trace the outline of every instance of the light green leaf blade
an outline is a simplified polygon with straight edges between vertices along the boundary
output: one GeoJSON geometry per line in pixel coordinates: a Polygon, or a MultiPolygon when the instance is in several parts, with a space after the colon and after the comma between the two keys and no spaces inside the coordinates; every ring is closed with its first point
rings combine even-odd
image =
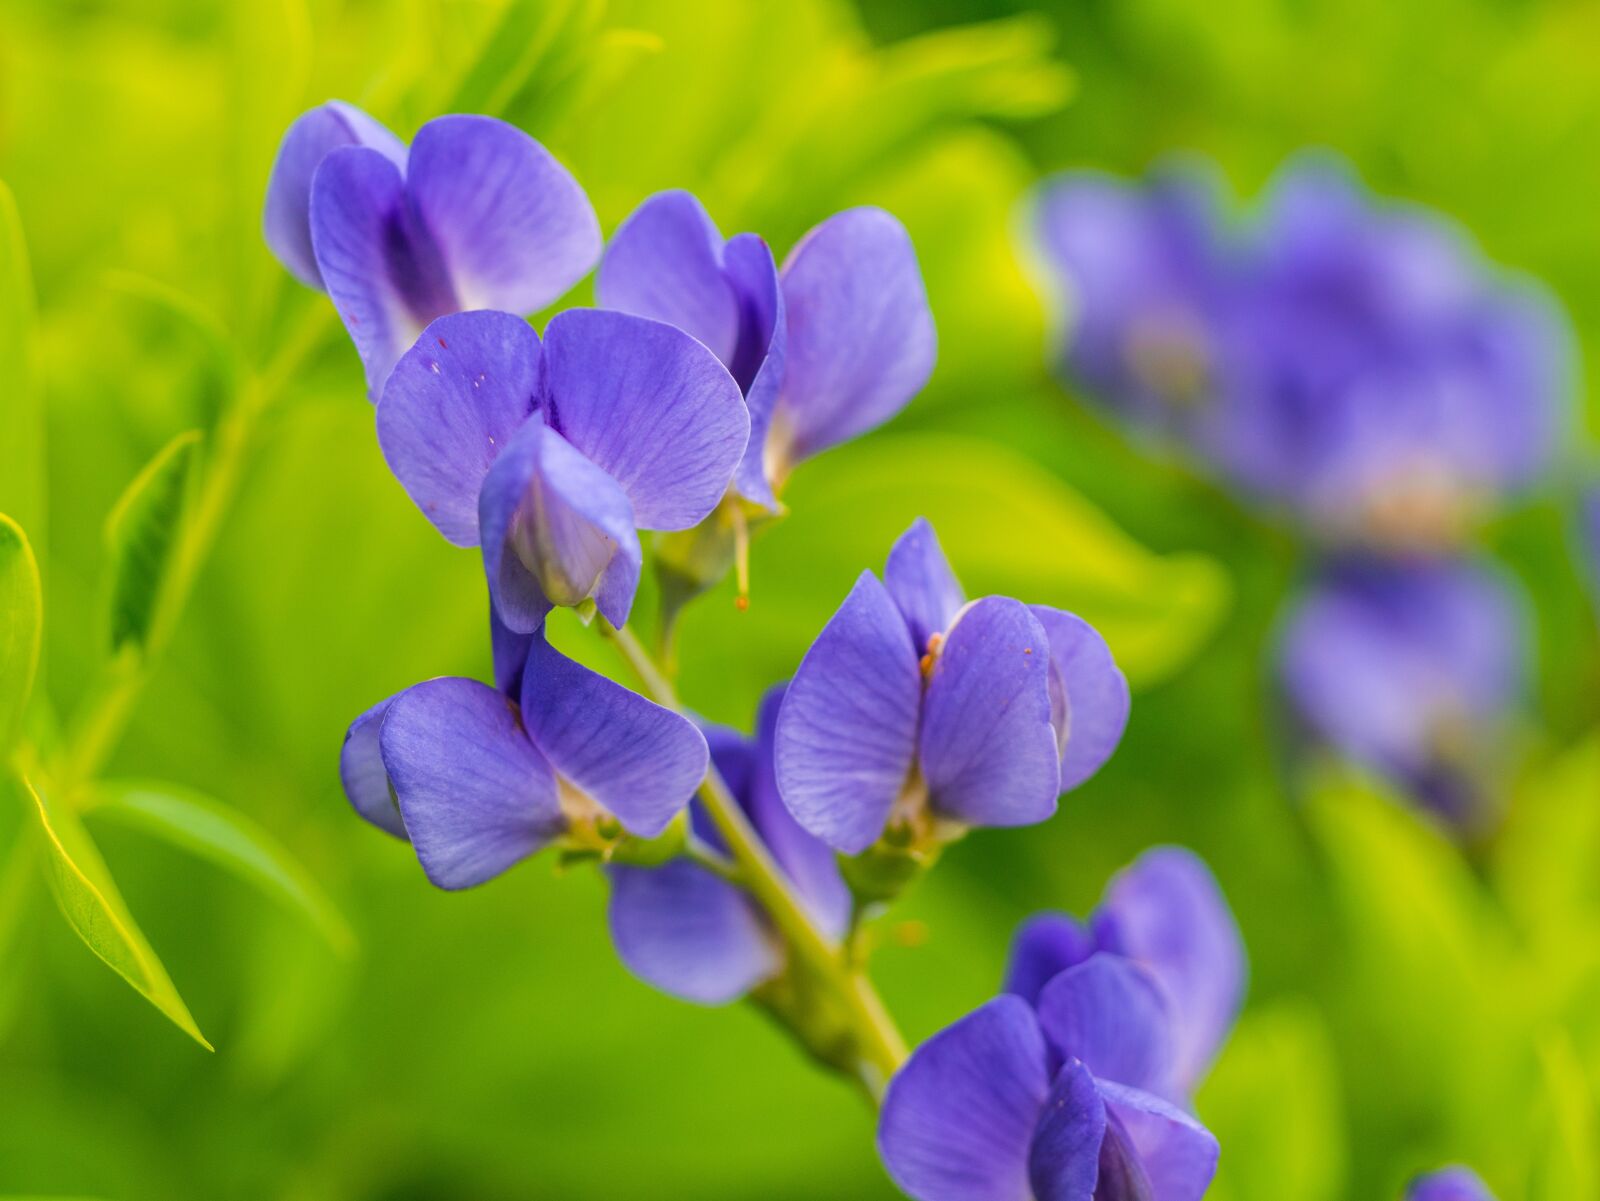
{"type": "Polygon", "coordinates": [[[42,605],[38,567],[24,530],[4,514],[0,512],[0,758],[7,754],[17,736],[31,693],[40,653],[42,605]]]}
{"type": "Polygon", "coordinates": [[[214,1049],[201,1032],[162,965],[132,917],[96,847],[76,814],[67,806],[48,802],[43,792],[26,780],[22,782],[33,802],[47,854],[47,874],[64,917],[89,948],[172,1021],[208,1050],[214,1049]]]}
{"type": "Polygon", "coordinates": [[[1535,1119],[1542,1128],[1542,1152],[1536,1164],[1535,1185],[1530,1194],[1534,1201],[1563,1201],[1568,1198],[1596,1197],[1600,1181],[1600,1123],[1593,1088],[1575,1046],[1565,1031],[1551,1030],[1540,1043],[1539,1056],[1544,1083],[1545,1104],[1535,1119]]]}
{"type": "Polygon", "coordinates": [[[174,558],[184,514],[190,500],[201,441],[199,431],[188,431],[175,437],[142,469],[122,495],[107,520],[106,540],[110,562],[110,644],[114,651],[129,643],[142,648],[160,631],[162,588],[174,558]]]}
{"type": "Polygon", "coordinates": [[[117,821],[155,836],[226,869],[307,920],[337,951],[347,954],[354,948],[354,939],[347,922],[310,874],[272,834],[239,812],[207,796],[171,783],[157,782],[109,781],[95,785],[92,816],[117,821]]]}
{"type": "Polygon", "coordinates": [[[6,365],[6,385],[0,389],[0,511],[9,513],[44,545],[46,513],[45,432],[41,390],[38,383],[36,317],[28,255],[14,198],[4,183],[0,181],[0,362],[6,365]]]}

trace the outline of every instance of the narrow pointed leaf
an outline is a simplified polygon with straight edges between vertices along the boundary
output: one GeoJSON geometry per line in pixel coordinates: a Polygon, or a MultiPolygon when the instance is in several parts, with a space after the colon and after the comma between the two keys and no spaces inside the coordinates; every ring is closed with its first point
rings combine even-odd
{"type": "Polygon", "coordinates": [[[26,779],[22,782],[33,802],[45,846],[47,874],[64,918],[89,948],[175,1024],[208,1050],[214,1049],[200,1031],[157,956],[134,921],[96,847],[76,814],[67,806],[48,802],[42,792],[26,779]]]}
{"type": "Polygon", "coordinates": [[[0,510],[10,514],[44,544],[46,494],[43,408],[37,373],[35,305],[28,259],[16,206],[10,191],[0,182],[0,363],[5,363],[6,383],[0,390],[0,510]]]}
{"type": "Polygon", "coordinates": [[[107,519],[106,538],[110,563],[110,640],[113,651],[129,643],[142,648],[149,642],[158,617],[163,585],[172,564],[186,508],[189,503],[201,441],[199,431],[189,431],[175,437],[144,468],[125,491],[107,519]]]}
{"type": "Polygon", "coordinates": [[[211,798],[176,785],[162,782],[107,781],[96,784],[92,816],[116,821],[162,839],[237,876],[309,921],[334,949],[345,954],[353,949],[354,939],[346,920],[304,866],[269,832],[239,812],[211,798]]]}
{"type": "Polygon", "coordinates": [[[0,759],[8,752],[16,737],[30,696],[39,656],[42,615],[40,584],[37,565],[27,538],[20,527],[0,512],[0,759]]]}

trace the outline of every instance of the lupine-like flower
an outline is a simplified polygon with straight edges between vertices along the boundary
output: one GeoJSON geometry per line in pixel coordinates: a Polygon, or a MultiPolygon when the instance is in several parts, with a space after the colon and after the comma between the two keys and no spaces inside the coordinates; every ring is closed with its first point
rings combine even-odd
{"type": "Polygon", "coordinates": [[[459,889],[482,883],[556,841],[605,855],[623,832],[644,840],[660,835],[690,800],[709,762],[706,740],[691,722],[559,654],[539,635],[524,638],[497,625],[494,631],[499,689],[469,679],[446,677],[420,683],[374,706],[351,725],[341,754],[341,778],[350,803],[365,820],[412,843],[428,878],[440,888],[459,889]]]}
{"type": "Polygon", "coordinates": [[[1181,1100],[1189,1096],[1205,1075],[1235,1021],[1244,995],[1246,964],[1242,939],[1229,907],[1208,867],[1193,853],[1178,847],[1158,847],[1146,852],[1112,879],[1099,906],[1086,923],[1064,913],[1042,912],[1022,924],[1014,938],[1004,989],[1034,1005],[1054,977],[1101,952],[1123,956],[1147,971],[1161,989],[1171,1021],[1171,1096],[1181,1100]]]}
{"type": "Polygon", "coordinates": [[[1145,970],[1118,956],[1097,954],[1052,978],[1034,1007],[1012,994],[998,997],[921,1045],[891,1081],[881,1110],[878,1139],[881,1156],[896,1185],[917,1201],[1198,1201],[1210,1185],[1218,1159],[1218,1142],[1194,1117],[1166,1099],[1173,1091],[1169,1020],[1162,990],[1145,970]]]}
{"type": "Polygon", "coordinates": [[[929,525],[919,518],[891,549],[882,582],[866,571],[806,654],[790,687],[779,717],[776,744],[777,778],[783,799],[802,827],[840,851],[856,854],[871,846],[889,827],[914,839],[975,825],[1004,826],[1037,823],[1054,813],[1059,793],[1090,777],[1120,740],[1128,714],[1128,686],[1101,637],[1080,617],[1055,609],[993,595],[968,603],[929,525]]]}
{"type": "Polygon", "coordinates": [[[287,130],[269,181],[264,218],[266,241],[286,267],[306,285],[327,291],[360,352],[370,395],[376,399],[392,366],[432,320],[449,313],[480,308],[530,314],[558,298],[594,265],[601,248],[598,222],[579,184],[538,142],[509,124],[485,116],[451,115],[431,120],[419,130],[409,149],[382,125],[348,104],[329,102],[304,114],[287,130]]]}
{"type": "Polygon", "coordinates": [[[1414,1181],[1406,1194],[1406,1201],[1495,1201],[1494,1197],[1477,1175],[1467,1168],[1458,1166],[1445,1169],[1414,1181]]]}
{"type": "Polygon", "coordinates": [[[936,336],[914,249],[900,222],[879,208],[858,208],[841,212],[815,227],[797,244],[779,272],[767,244],[753,233],[724,239],[697,199],[685,191],[668,191],[647,199],[618,229],[606,251],[596,282],[601,305],[675,324],[711,348],[739,381],[749,407],[753,433],[734,485],[741,496],[762,506],[775,507],[774,491],[799,461],[880,425],[898,412],[925,383],[935,362],[936,336]]]}
{"type": "Polygon", "coordinates": [[[1291,610],[1282,635],[1280,669],[1289,700],[1314,735],[1352,759],[1397,781],[1445,817],[1467,825],[1482,817],[1484,776],[1495,767],[1495,754],[1520,691],[1525,647],[1520,612],[1497,575],[1467,560],[1399,562],[1362,558],[1332,563],[1291,610]]]}
{"type": "Polygon", "coordinates": [[[506,625],[523,632],[535,630],[552,605],[577,605],[591,598],[615,626],[627,621],[643,561],[636,529],[683,530],[701,521],[721,499],[748,440],[748,418],[734,379],[704,346],[672,326],[621,313],[582,309],[563,312],[550,320],[543,343],[526,321],[506,313],[472,311],[435,320],[395,367],[377,409],[378,438],[389,465],[423,513],[453,544],[480,545],[494,606],[506,625]]]}
{"type": "MultiPolygon", "coordinates": [[[[746,893],[685,858],[657,867],[612,867],[609,921],[617,951],[630,970],[653,986],[690,1001],[715,1005],[736,999],[783,969],[783,945],[761,910],[746,893]]],[[[712,761],[794,889],[804,899],[819,927],[833,938],[843,934],[852,903],[830,848],[800,829],[778,796],[772,760],[774,732],[783,688],[771,689],[761,704],[753,740],[716,726],[706,728],[712,761]]],[[[696,802],[690,814],[696,835],[714,849],[722,847],[717,831],[696,802]]]]}

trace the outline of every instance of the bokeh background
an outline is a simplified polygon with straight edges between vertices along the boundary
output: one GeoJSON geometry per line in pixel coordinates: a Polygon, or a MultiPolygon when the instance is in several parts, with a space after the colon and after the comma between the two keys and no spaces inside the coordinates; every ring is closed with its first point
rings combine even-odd
{"type": "MultiPolygon", "coordinates": [[[[44,563],[48,632],[38,737],[71,720],[106,653],[104,516],[143,464],[181,430],[210,430],[318,297],[297,288],[261,244],[259,206],[276,139],[297,112],[330,96],[358,102],[405,135],[439,111],[496,111],[531,131],[575,170],[608,231],[649,192],[678,185],[698,192],[724,231],[758,230],[782,253],[812,223],[848,204],[879,203],[901,216],[917,244],[941,338],[932,384],[890,428],[803,467],[787,496],[793,515],[755,543],[748,613],[724,589],[701,600],[682,632],[682,691],[709,716],[746,725],[762,688],[787,674],[862,567],[875,567],[911,516],[932,518],[971,592],[1001,591],[1078,610],[1103,628],[1135,686],[1133,720],[1119,755],[1044,828],[971,837],[884,922],[876,974],[909,1035],[922,1038],[993,993],[1012,926],[1034,908],[1089,909],[1110,873],[1151,843],[1181,842],[1208,858],[1235,908],[1252,955],[1250,1004],[1199,1105],[1225,1149],[1214,1196],[1227,1201],[1387,1201],[1415,1171],[1470,1160],[1507,1201],[1575,1201],[1600,1196],[1600,646],[1564,497],[1555,486],[1498,520],[1489,536],[1538,614],[1524,760],[1503,832],[1467,853],[1381,788],[1335,769],[1289,774],[1267,663],[1274,612],[1304,564],[1293,541],[1175,463],[1152,461],[1049,376],[1050,311],[1026,242],[1025,197],[1043,172],[1086,164],[1134,174],[1172,150],[1206,154],[1245,198],[1299,147],[1334,147],[1380,192],[1432,204],[1464,222],[1494,259],[1543,279],[1567,309],[1586,361],[1600,336],[1600,9],[1579,0],[1424,0],[1395,6],[1307,0],[1075,0],[1049,5],[1000,3],[387,0],[0,0],[0,175],[15,195],[38,301],[31,346],[47,435],[42,461],[14,434],[27,415],[14,361],[0,367],[0,435],[48,469],[25,522],[44,563]]],[[[128,822],[85,818],[137,920],[216,1052],[208,1055],[90,955],[59,915],[35,863],[0,880],[0,1195],[140,1199],[868,1198],[893,1195],[872,1151],[870,1115],[849,1088],[817,1074],[754,1010],[690,1008],[631,980],[607,945],[599,878],[538,861],[468,895],[432,891],[406,848],[351,818],[334,770],[344,726],[374,701],[427,675],[488,672],[478,561],[441,543],[383,468],[354,352],[330,325],[314,357],[280,388],[252,444],[244,485],[182,622],[107,770],[197,789],[270,833],[306,870],[354,932],[354,949],[257,887],[128,822]]],[[[0,874],[30,816],[1,796],[0,874]]],[[[593,654],[575,624],[557,637],[593,654]]]]}

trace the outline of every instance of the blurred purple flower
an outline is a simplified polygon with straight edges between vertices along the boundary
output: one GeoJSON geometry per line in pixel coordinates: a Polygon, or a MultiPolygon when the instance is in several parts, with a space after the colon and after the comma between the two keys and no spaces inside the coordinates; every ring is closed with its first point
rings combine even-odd
{"type": "Polygon", "coordinates": [[[1482,817],[1482,786],[1521,690],[1525,652],[1524,630],[1518,605],[1498,575],[1471,561],[1397,561],[1349,557],[1326,566],[1289,613],[1281,634],[1280,671],[1288,698],[1313,735],[1360,764],[1390,776],[1444,816],[1464,825],[1482,817]]]}
{"type": "Polygon", "coordinates": [[[921,1045],[889,1084],[880,1116],[878,1138],[881,1157],[898,1187],[920,1201],[1199,1201],[1210,1185],[1218,1159],[1218,1142],[1191,1115],[1162,1097],[1171,1090],[1171,1047],[1164,993],[1149,974],[1126,959],[1098,953],[1052,978],[1036,1007],[1012,995],[996,998],[921,1045]]]}
{"type": "MultiPolygon", "coordinates": [[[[693,862],[680,858],[659,867],[612,867],[609,923],[618,954],[634,974],[663,991],[691,1001],[714,1005],[733,1001],[783,969],[782,944],[759,906],[743,891],[693,862]]],[[[834,938],[843,934],[852,904],[831,849],[799,828],[778,796],[772,758],[774,734],[783,688],[770,690],[761,704],[753,740],[719,727],[706,727],[712,760],[752,824],[821,929],[834,938]]],[[[695,835],[716,850],[724,844],[697,801],[690,811],[695,835]]]]}
{"type": "Polygon", "coordinates": [[[593,266],[601,250],[598,223],[580,185],[538,142],[509,124],[484,116],[450,115],[426,123],[408,149],[382,125],[352,106],[335,100],[304,113],[286,132],[269,181],[264,216],[265,239],[278,258],[303,283],[328,292],[361,354],[370,395],[376,398],[393,365],[429,322],[448,313],[474,309],[501,309],[523,314],[543,308],[566,291],[593,266]]]}
{"type": "Polygon", "coordinates": [[[1085,924],[1065,913],[1043,912],[1027,920],[1014,936],[1004,990],[1034,1004],[1055,977],[1101,951],[1125,957],[1147,970],[1162,992],[1171,1021],[1170,1096],[1182,1101],[1199,1085],[1231,1029],[1243,1000],[1247,969],[1243,941],[1227,903],[1207,865],[1191,852],[1180,847],[1158,847],[1145,852],[1111,881],[1098,908],[1085,924]]]}
{"type": "Polygon", "coordinates": [[[937,339],[914,250],[900,222],[879,208],[858,208],[839,213],[817,226],[798,243],[779,272],[767,243],[752,233],[725,240],[696,197],[682,190],[652,195],[617,229],[605,253],[595,287],[601,305],[674,324],[707,345],[730,370],[747,397],[752,435],[734,485],[742,497],[772,509],[787,473],[802,459],[880,425],[898,412],[925,383],[933,367],[937,339]]]}
{"type": "Polygon", "coordinates": [[[446,677],[417,684],[371,708],[350,726],[341,754],[341,779],[347,796],[360,817],[413,844],[428,879],[441,888],[460,889],[483,883],[564,836],[580,831],[603,842],[612,820],[631,835],[647,839],[660,835],[688,802],[706,772],[707,742],[691,722],[561,655],[540,636],[525,639],[496,628],[497,673],[503,688],[514,683],[518,699],[474,680],[446,677]],[[521,671],[512,661],[525,649],[521,671]]]}
{"type": "Polygon", "coordinates": [[[1414,1181],[1406,1195],[1406,1201],[1495,1201],[1494,1197],[1476,1174],[1464,1167],[1451,1167],[1414,1181]]]}
{"type": "Polygon", "coordinates": [[[919,518],[891,549],[882,582],[866,571],[802,660],[779,714],[776,738],[777,778],[784,802],[801,826],[836,849],[853,855],[867,849],[890,825],[1005,826],[1039,822],[1054,813],[1059,793],[1086,780],[1108,757],[1124,732],[1129,704],[1127,685],[1103,640],[1085,621],[1063,611],[994,595],[968,603],[929,525],[919,518]]]}
{"type": "Polygon", "coordinates": [[[552,605],[576,605],[592,597],[606,618],[618,627],[628,619],[643,560],[636,529],[679,530],[696,525],[717,505],[746,446],[749,422],[735,382],[706,348],[674,327],[621,313],[581,309],[563,312],[550,320],[543,343],[525,320],[506,313],[470,312],[439,318],[395,366],[377,409],[377,434],[389,466],[426,517],[457,546],[480,545],[496,611],[509,628],[534,631],[552,605]]]}

